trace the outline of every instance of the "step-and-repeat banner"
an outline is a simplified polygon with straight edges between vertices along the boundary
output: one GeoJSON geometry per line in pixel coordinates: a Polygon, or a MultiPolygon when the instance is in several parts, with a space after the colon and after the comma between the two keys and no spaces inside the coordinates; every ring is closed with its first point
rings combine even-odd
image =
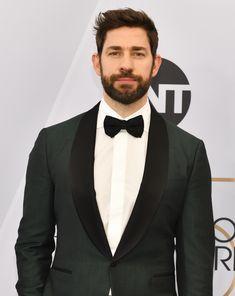
{"type": "Polygon", "coordinates": [[[91,63],[91,55],[96,50],[94,41],[93,26],[95,18],[100,11],[117,8],[130,7],[146,11],[155,22],[159,32],[159,52],[163,59],[159,75],[153,79],[149,96],[157,110],[182,128],[202,139],[205,143],[211,166],[213,180],[213,201],[215,228],[214,296],[235,295],[235,134],[235,33],[235,3],[231,1],[188,1],[184,0],[174,1],[161,0],[151,1],[91,1],[85,5],[72,0],[48,1],[10,1],[0,3],[2,19],[1,33],[0,74],[2,83],[1,96],[1,146],[2,152],[0,156],[1,197],[0,224],[0,295],[15,296],[16,270],[14,248],[19,220],[21,216],[26,164],[28,155],[41,128],[64,120],[84,111],[94,105],[101,97],[101,87],[99,79],[94,73],[91,63]]]}

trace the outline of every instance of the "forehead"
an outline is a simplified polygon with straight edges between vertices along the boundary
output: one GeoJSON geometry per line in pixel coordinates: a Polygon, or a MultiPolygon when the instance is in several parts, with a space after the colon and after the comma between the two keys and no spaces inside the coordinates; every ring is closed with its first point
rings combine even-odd
{"type": "Polygon", "coordinates": [[[150,46],[147,34],[145,30],[141,28],[120,27],[122,28],[120,28],[114,29],[107,32],[104,44],[104,48],[113,47],[111,46],[129,47],[135,47],[133,46],[141,47],[145,47],[146,49],[150,49],[150,46]]]}

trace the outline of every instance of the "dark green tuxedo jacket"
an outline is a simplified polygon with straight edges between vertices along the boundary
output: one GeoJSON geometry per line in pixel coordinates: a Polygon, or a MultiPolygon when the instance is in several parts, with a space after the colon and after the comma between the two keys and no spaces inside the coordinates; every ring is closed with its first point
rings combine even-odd
{"type": "Polygon", "coordinates": [[[20,296],[107,296],[111,286],[114,296],[206,296],[212,296],[212,273],[214,244],[213,221],[211,199],[211,179],[209,166],[203,142],[163,119],[152,106],[150,127],[145,168],[143,178],[136,202],[130,218],[114,256],[112,256],[104,230],[96,201],[93,172],[95,138],[96,134],[96,122],[99,103],[94,108],[69,120],[42,130],[39,135],[30,156],[27,171],[23,215],[19,228],[19,235],[15,246],[19,278],[16,287],[20,296]],[[57,229],[56,249],[54,239],[55,225],[57,229]],[[178,294],[175,287],[175,274],[177,275],[178,294]],[[174,263],[174,253],[176,253],[176,267],[174,263]],[[53,262],[51,262],[54,249],[55,253],[53,262]]]}

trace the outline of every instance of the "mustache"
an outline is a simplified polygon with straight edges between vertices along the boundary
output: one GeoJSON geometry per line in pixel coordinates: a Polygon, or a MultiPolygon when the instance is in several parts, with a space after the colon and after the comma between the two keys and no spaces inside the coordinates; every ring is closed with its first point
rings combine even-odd
{"type": "Polygon", "coordinates": [[[137,82],[141,82],[143,80],[141,76],[135,75],[131,73],[133,71],[131,71],[125,70],[127,71],[122,71],[122,73],[120,74],[112,74],[110,77],[110,82],[114,82],[119,79],[122,78],[128,78],[136,80],[137,82]]]}

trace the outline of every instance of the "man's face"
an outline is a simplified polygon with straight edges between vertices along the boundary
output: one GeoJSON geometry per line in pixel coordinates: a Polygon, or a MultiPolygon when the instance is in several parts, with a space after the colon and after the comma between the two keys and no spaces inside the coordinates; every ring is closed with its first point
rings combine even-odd
{"type": "Polygon", "coordinates": [[[148,91],[152,77],[156,75],[161,62],[159,56],[154,59],[151,53],[150,45],[148,39],[147,34],[143,28],[137,28],[122,27],[107,32],[101,56],[95,55],[93,57],[93,63],[97,74],[101,76],[102,84],[105,92],[110,98],[123,104],[130,104],[135,102],[142,98],[148,91]]]}

